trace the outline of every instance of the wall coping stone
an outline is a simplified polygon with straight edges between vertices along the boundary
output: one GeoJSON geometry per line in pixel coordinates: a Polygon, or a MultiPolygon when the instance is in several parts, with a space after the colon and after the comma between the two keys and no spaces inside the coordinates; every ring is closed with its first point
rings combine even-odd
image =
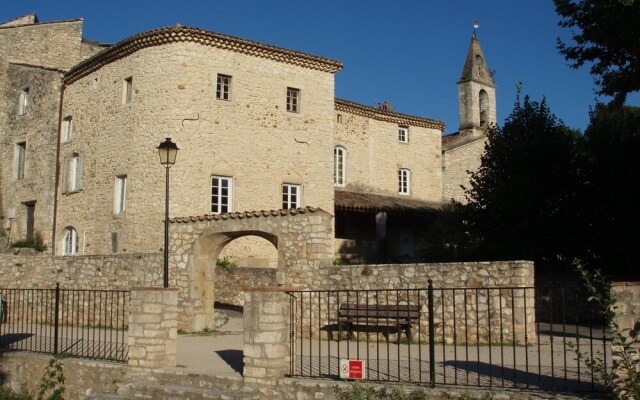
{"type": "Polygon", "coordinates": [[[611,287],[623,287],[640,286],[640,281],[619,281],[615,282],[611,282],[611,287]]]}

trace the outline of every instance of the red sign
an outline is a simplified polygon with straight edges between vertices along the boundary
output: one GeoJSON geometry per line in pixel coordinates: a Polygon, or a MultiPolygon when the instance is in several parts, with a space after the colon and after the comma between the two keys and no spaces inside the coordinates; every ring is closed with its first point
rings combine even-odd
{"type": "Polygon", "coordinates": [[[366,379],[366,366],[365,361],[361,360],[354,360],[340,359],[340,377],[343,379],[356,379],[360,380],[362,379],[366,379]]]}

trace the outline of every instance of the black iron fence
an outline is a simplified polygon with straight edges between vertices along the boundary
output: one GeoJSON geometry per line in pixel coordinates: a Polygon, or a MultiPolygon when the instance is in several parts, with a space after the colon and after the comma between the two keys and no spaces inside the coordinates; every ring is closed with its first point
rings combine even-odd
{"type": "Polygon", "coordinates": [[[465,385],[495,387],[523,387],[580,392],[602,391],[611,356],[603,314],[588,306],[580,288],[497,287],[493,288],[434,288],[430,282],[425,289],[290,291],[291,311],[291,375],[305,377],[347,377],[349,373],[346,360],[362,360],[365,379],[434,385],[465,385]],[[584,361],[588,359],[602,359],[604,374],[595,373],[584,361]]]}
{"type": "Polygon", "coordinates": [[[21,350],[54,354],[64,354],[76,357],[126,362],[128,358],[128,327],[127,323],[130,292],[121,290],[79,290],[61,289],[57,284],[55,289],[0,289],[1,308],[0,313],[0,347],[13,350],[21,350]]]}

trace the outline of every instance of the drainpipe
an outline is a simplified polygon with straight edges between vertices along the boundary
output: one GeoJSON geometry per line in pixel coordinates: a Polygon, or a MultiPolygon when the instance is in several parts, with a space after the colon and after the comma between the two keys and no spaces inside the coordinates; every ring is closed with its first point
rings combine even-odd
{"type": "Polygon", "coordinates": [[[60,97],[58,114],[58,130],[56,152],[56,168],[55,172],[54,195],[53,217],[52,240],[51,246],[52,250],[52,255],[56,256],[56,247],[57,249],[56,240],[57,221],[58,203],[58,196],[60,177],[61,164],[60,163],[61,141],[62,118],[64,95],[66,86],[64,82],[64,77],[62,77],[61,82],[60,97]]]}

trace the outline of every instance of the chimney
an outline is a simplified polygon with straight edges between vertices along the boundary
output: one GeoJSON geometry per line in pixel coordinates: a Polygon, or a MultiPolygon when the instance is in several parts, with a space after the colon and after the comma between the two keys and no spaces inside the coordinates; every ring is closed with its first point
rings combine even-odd
{"type": "Polygon", "coordinates": [[[379,103],[379,110],[384,111],[392,111],[391,103],[387,101],[383,102],[385,103],[379,103]]]}

